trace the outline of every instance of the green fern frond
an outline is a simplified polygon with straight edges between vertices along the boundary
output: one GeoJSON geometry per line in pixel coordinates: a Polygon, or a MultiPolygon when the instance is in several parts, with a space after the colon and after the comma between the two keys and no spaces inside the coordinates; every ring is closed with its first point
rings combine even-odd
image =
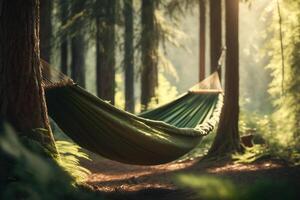
{"type": "Polygon", "coordinates": [[[66,171],[70,173],[71,176],[74,177],[77,182],[84,182],[91,173],[89,170],[80,165],[80,159],[82,159],[91,160],[87,154],[83,152],[79,146],[71,142],[67,141],[56,141],[57,148],[60,155],[60,157],[57,161],[61,167],[63,167],[66,171]]]}

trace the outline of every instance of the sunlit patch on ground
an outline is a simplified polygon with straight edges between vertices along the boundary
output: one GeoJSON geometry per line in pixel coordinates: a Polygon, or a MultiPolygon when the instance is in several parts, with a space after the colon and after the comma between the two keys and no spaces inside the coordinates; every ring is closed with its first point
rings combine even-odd
{"type": "Polygon", "coordinates": [[[271,169],[280,168],[281,166],[280,164],[269,161],[263,163],[249,164],[245,164],[233,163],[227,164],[224,166],[212,168],[207,170],[207,172],[212,173],[218,173],[235,172],[244,171],[242,172],[253,171],[271,169]]]}
{"type": "Polygon", "coordinates": [[[177,162],[154,166],[147,166],[129,165],[116,162],[104,159],[97,159],[97,161],[85,163],[86,167],[90,169],[92,173],[89,177],[87,183],[93,186],[95,189],[107,192],[118,191],[136,191],[149,188],[157,188],[170,189],[174,188],[173,180],[170,175],[190,167],[195,163],[195,161],[183,162],[177,162]]]}

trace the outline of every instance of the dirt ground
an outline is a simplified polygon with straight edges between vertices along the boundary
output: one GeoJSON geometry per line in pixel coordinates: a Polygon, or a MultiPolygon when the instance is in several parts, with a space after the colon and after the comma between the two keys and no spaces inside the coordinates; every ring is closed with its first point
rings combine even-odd
{"type": "Polygon", "coordinates": [[[92,156],[93,162],[83,162],[84,167],[88,168],[92,173],[89,177],[87,183],[93,187],[93,189],[103,192],[113,199],[126,199],[130,200],[141,199],[147,200],[148,199],[192,199],[191,196],[194,196],[193,192],[187,190],[179,189],[174,182],[174,176],[177,174],[181,174],[210,175],[218,177],[225,177],[233,182],[237,184],[250,184],[262,178],[272,180],[277,180],[289,182],[292,184],[296,183],[300,185],[300,167],[293,167],[281,162],[273,160],[265,160],[250,164],[238,164],[231,161],[219,161],[209,162],[198,160],[193,160],[181,162],[175,162],[162,165],[152,166],[145,166],[129,165],[116,162],[95,156],[92,156]]]}

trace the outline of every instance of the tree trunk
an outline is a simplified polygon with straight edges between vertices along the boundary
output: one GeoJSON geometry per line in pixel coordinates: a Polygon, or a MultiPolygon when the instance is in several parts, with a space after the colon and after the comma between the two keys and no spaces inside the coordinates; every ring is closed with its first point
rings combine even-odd
{"type": "Polygon", "coordinates": [[[141,84],[141,99],[142,111],[148,110],[148,105],[151,101],[156,95],[156,89],[158,85],[158,52],[159,41],[158,36],[155,19],[155,10],[157,2],[155,0],[151,1],[147,0],[142,0],[142,36],[141,40],[142,50],[142,61],[141,84]]]}
{"type": "Polygon", "coordinates": [[[206,43],[205,39],[206,33],[206,1],[204,0],[200,0],[199,3],[199,18],[200,16],[199,25],[200,30],[199,41],[199,81],[201,81],[205,79],[205,61],[206,43]]]}
{"type": "MultiPolygon", "coordinates": [[[[60,62],[61,70],[64,74],[68,75],[68,45],[69,41],[68,40],[67,33],[63,33],[60,39],[61,39],[60,46],[60,55],[61,53],[60,62]]],[[[60,18],[62,25],[65,25],[68,19],[68,1],[60,1],[60,18]]]]}
{"type": "Polygon", "coordinates": [[[45,60],[45,61],[49,63],[50,62],[51,52],[51,45],[52,31],[51,16],[53,4],[52,0],[42,0],[40,3],[40,48],[41,58],[45,60]]]}
{"type": "Polygon", "coordinates": [[[125,73],[125,110],[134,113],[135,106],[134,95],[134,54],[133,39],[134,35],[133,28],[133,0],[124,0],[125,8],[124,7],[125,28],[125,34],[124,38],[125,42],[125,53],[124,57],[125,73]]]}
{"type": "MultiPolygon", "coordinates": [[[[215,72],[217,69],[218,65],[218,61],[221,55],[222,37],[222,9],[221,0],[210,0],[210,51],[211,69],[211,73],[215,72]]],[[[219,69],[219,77],[221,77],[221,69],[219,69]]]]}
{"type": "Polygon", "coordinates": [[[111,102],[113,105],[115,101],[114,95],[115,97],[115,26],[116,4],[116,0],[106,0],[104,1],[99,1],[99,6],[100,4],[104,11],[103,16],[98,15],[96,18],[96,62],[97,84],[97,93],[99,97],[103,99],[111,102]]]}
{"type": "Polygon", "coordinates": [[[13,125],[20,134],[30,134],[33,129],[40,128],[46,129],[47,131],[39,134],[39,136],[34,138],[51,151],[56,152],[55,144],[49,123],[43,88],[41,84],[42,77],[41,77],[39,41],[39,9],[38,0],[34,0],[20,1],[13,0],[9,1],[2,1],[2,8],[0,5],[0,42],[1,46],[0,51],[0,106],[1,118],[3,118],[13,125]]]}
{"type": "MultiPolygon", "coordinates": [[[[78,31],[74,35],[71,40],[71,76],[74,81],[82,87],[85,87],[85,47],[84,34],[82,28],[82,24],[80,20],[80,18],[77,22],[76,26],[78,31]]],[[[84,7],[84,0],[77,0],[72,2],[72,14],[73,16],[81,12],[84,7]]]]}
{"type": "Polygon", "coordinates": [[[85,53],[84,46],[85,48],[84,42],[84,38],[82,34],[80,33],[79,33],[71,39],[71,76],[74,81],[82,87],[85,87],[85,53]]]}
{"type": "Polygon", "coordinates": [[[241,151],[241,145],[240,145],[238,124],[239,116],[239,27],[239,22],[238,18],[239,14],[239,0],[231,0],[226,2],[226,40],[227,50],[226,59],[225,82],[225,91],[224,104],[216,137],[210,150],[208,155],[215,155],[231,153],[237,151],[241,151]]]}

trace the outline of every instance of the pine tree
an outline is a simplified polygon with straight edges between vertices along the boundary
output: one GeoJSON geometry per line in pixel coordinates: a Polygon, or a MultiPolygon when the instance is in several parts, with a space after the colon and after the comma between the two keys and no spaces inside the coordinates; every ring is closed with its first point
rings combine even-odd
{"type": "MultiPolygon", "coordinates": [[[[71,75],[72,79],[82,87],[85,87],[85,46],[84,33],[82,29],[82,22],[81,20],[77,20],[76,25],[78,31],[75,34],[71,39],[71,75]]],[[[74,16],[79,13],[84,9],[85,1],[86,0],[73,0],[72,3],[71,8],[72,16],[74,16]]]]}
{"type": "MultiPolygon", "coordinates": [[[[210,49],[210,53],[211,69],[211,73],[212,73],[217,69],[219,57],[221,56],[222,36],[222,16],[221,0],[210,0],[210,49]]],[[[221,70],[220,68],[219,72],[220,78],[221,76],[221,70]]]]}
{"type": "Polygon", "coordinates": [[[199,23],[200,28],[199,45],[199,81],[203,80],[205,77],[205,64],[206,40],[205,42],[206,36],[206,1],[204,0],[200,0],[199,3],[199,16],[200,18],[199,23]]]}
{"type": "Polygon", "coordinates": [[[142,0],[142,36],[141,41],[142,61],[141,84],[141,100],[142,110],[148,110],[148,105],[151,101],[156,96],[155,91],[158,85],[158,49],[159,41],[155,17],[155,10],[158,2],[155,0],[151,1],[147,0],[142,0]]]}
{"type": "Polygon", "coordinates": [[[218,128],[216,137],[210,150],[209,151],[209,155],[214,155],[225,154],[243,150],[242,149],[240,144],[238,123],[239,117],[239,28],[239,0],[231,0],[225,2],[226,12],[226,41],[227,51],[226,58],[225,81],[225,91],[224,104],[218,128]]]}
{"type": "Polygon", "coordinates": [[[135,104],[134,95],[134,46],[133,41],[134,37],[133,22],[133,1],[131,0],[124,0],[124,7],[125,29],[125,36],[124,34],[125,46],[124,53],[125,53],[124,57],[125,79],[125,110],[134,113],[135,104]]]}
{"type": "Polygon", "coordinates": [[[40,2],[40,48],[41,58],[45,60],[45,61],[49,63],[50,61],[51,56],[52,28],[52,19],[51,21],[53,4],[52,0],[44,0],[40,2]]]}
{"type": "MultiPolygon", "coordinates": [[[[60,38],[60,65],[62,73],[63,73],[67,75],[68,73],[68,43],[69,45],[68,36],[66,32],[62,34],[60,38]]],[[[59,9],[60,7],[60,19],[62,26],[66,24],[68,17],[69,5],[68,1],[66,1],[60,0],[59,9]]]]}
{"type": "Polygon", "coordinates": [[[24,134],[29,133],[34,129],[43,128],[47,130],[39,134],[41,137],[34,138],[46,147],[55,152],[55,144],[49,123],[43,87],[41,85],[41,70],[39,42],[39,0],[34,0],[22,1],[12,0],[1,2],[0,13],[1,18],[0,23],[0,43],[2,44],[0,50],[0,108],[1,112],[0,116],[12,124],[17,131],[24,134]]]}
{"type": "Polygon", "coordinates": [[[97,0],[96,12],[96,63],[97,85],[97,93],[100,98],[107,100],[114,104],[115,100],[115,39],[116,9],[116,0],[97,0]]]}

